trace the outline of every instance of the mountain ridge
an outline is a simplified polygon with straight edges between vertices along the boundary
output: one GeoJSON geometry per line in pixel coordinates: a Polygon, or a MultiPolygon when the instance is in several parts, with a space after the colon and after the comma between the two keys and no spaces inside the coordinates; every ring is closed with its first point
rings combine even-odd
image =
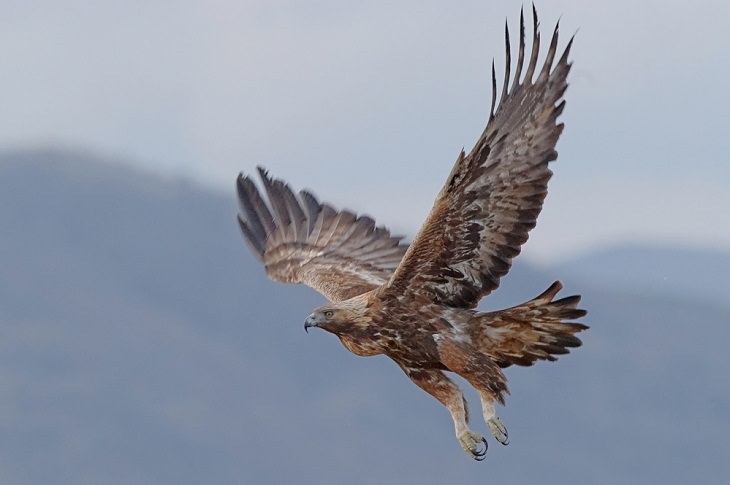
{"type": "MultiPolygon", "coordinates": [[[[622,483],[718,481],[729,472],[723,456],[730,393],[722,371],[730,369],[730,359],[722,347],[730,338],[730,311],[670,294],[648,295],[574,273],[569,267],[534,268],[519,260],[500,288],[483,303],[493,308],[513,305],[537,295],[555,279],[563,280],[566,294],[582,293],[590,330],[581,335],[585,345],[553,364],[507,369],[512,395],[500,413],[511,433],[510,447],[491,447],[485,464],[472,464],[454,442],[451,422],[437,403],[410,383],[387,358],[356,359],[325,333],[303,334],[302,318],[324,298],[307,288],[271,283],[243,243],[235,222],[236,204],[232,181],[231,194],[218,194],[185,181],[166,179],[64,151],[0,156],[0,246],[0,424],[7,439],[0,443],[0,480],[4,483],[343,483],[435,483],[482,480],[560,483],[622,483]]],[[[475,413],[475,429],[485,430],[475,413]]]]}

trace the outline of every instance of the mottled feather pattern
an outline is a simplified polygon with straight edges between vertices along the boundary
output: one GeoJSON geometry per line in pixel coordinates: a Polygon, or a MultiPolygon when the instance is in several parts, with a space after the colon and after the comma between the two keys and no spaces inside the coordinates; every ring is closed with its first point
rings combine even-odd
{"type": "Polygon", "coordinates": [[[291,283],[304,283],[316,289],[332,301],[340,301],[371,290],[385,283],[400,262],[407,248],[400,237],[392,236],[385,227],[376,227],[374,220],[367,216],[359,216],[347,210],[338,211],[329,205],[319,202],[311,193],[304,191],[295,194],[285,182],[270,177],[264,169],[258,168],[266,195],[266,200],[249,176],[240,175],[237,182],[239,203],[241,210],[238,220],[246,241],[254,254],[264,265],[268,276],[276,281],[291,283]]]}
{"type": "Polygon", "coordinates": [[[556,26],[543,68],[535,75],[540,39],[536,15],[533,25],[533,46],[524,79],[521,72],[525,51],[524,19],[521,15],[518,64],[509,89],[510,69],[509,33],[506,28],[507,58],[503,87],[496,112],[496,81],[493,73],[493,106],[487,126],[469,155],[462,152],[437,199],[430,214],[382,295],[426,292],[432,301],[455,307],[474,307],[482,297],[494,290],[507,272],[535,224],[547,191],[547,184],[552,174],[547,164],[558,156],[554,148],[563,126],[555,123],[565,104],[560,100],[567,86],[569,43],[553,70],[558,37],[556,26]]]}
{"type": "Polygon", "coordinates": [[[567,321],[577,319],[586,315],[586,311],[576,308],[581,296],[574,295],[557,300],[553,299],[562,287],[561,282],[555,282],[542,294],[532,300],[511,308],[494,312],[476,314],[469,324],[474,343],[479,350],[493,358],[500,367],[507,367],[511,365],[529,366],[538,360],[556,361],[556,356],[569,353],[569,348],[579,347],[582,343],[575,334],[588,328],[585,324],[567,321]]]}

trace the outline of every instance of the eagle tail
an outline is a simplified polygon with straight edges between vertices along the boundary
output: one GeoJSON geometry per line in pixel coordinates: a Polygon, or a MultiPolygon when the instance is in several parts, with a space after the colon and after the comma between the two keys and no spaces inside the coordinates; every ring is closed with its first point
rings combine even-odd
{"type": "Polygon", "coordinates": [[[554,300],[555,295],[562,289],[562,284],[558,280],[544,292],[535,298],[518,306],[495,312],[476,314],[476,342],[480,351],[493,357],[502,368],[511,365],[530,366],[537,360],[555,361],[558,355],[567,354],[570,348],[578,347],[583,343],[575,334],[588,328],[585,324],[568,321],[584,317],[588,312],[577,307],[581,297],[576,295],[554,300]]]}

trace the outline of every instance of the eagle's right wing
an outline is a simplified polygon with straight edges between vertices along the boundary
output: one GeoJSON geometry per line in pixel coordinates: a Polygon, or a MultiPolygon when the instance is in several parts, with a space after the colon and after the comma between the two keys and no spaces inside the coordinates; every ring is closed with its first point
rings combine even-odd
{"type": "Polygon", "coordinates": [[[263,168],[258,167],[268,201],[268,205],[250,176],[239,175],[237,185],[240,210],[238,220],[245,239],[256,258],[263,263],[268,276],[273,280],[285,283],[303,283],[315,289],[332,301],[341,301],[366,292],[386,283],[401,260],[408,246],[401,242],[401,237],[392,236],[387,228],[377,226],[372,218],[355,214],[346,210],[339,211],[327,204],[321,203],[309,192],[301,191],[296,195],[284,181],[271,178],[263,168]]]}
{"type": "Polygon", "coordinates": [[[496,77],[492,68],[493,92],[489,121],[483,133],[469,155],[462,151],[453,168],[428,217],[381,296],[416,299],[453,307],[474,308],[481,298],[497,288],[500,278],[508,272],[513,258],[519,253],[539,215],[552,173],[547,165],[558,157],[555,147],[564,125],[557,121],[565,105],[564,98],[570,64],[568,60],[572,39],[557,60],[558,27],[554,32],[541,69],[537,69],[540,43],[537,15],[533,5],[533,43],[526,72],[522,74],[526,51],[524,18],[521,14],[518,57],[516,71],[511,73],[509,33],[506,28],[506,65],[501,95],[497,98],[496,77]]]}

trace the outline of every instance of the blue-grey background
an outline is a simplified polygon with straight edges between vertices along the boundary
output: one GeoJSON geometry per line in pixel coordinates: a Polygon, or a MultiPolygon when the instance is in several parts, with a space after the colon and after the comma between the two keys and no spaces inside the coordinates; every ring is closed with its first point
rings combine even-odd
{"type": "MultiPolygon", "coordinates": [[[[0,0],[0,107],[0,148],[47,146],[82,147],[168,174],[177,174],[228,192],[234,174],[259,164],[338,203],[372,213],[393,228],[412,235],[419,227],[461,147],[470,148],[484,127],[491,95],[490,62],[495,57],[498,73],[503,65],[505,19],[509,20],[515,46],[520,2],[513,0],[447,2],[423,0],[349,2],[338,0],[132,0],[123,2],[0,0]]],[[[577,32],[565,114],[566,131],[559,144],[560,158],[540,227],[525,250],[527,258],[551,263],[588,250],[627,241],[690,244],[730,250],[727,136],[730,99],[730,3],[722,0],[619,0],[600,4],[576,0],[546,0],[537,3],[545,42],[559,18],[563,43],[577,32]]]]}
{"type": "Polygon", "coordinates": [[[408,237],[415,233],[462,145],[468,149],[483,128],[489,103],[489,61],[493,55],[501,67],[505,17],[516,32],[518,2],[359,2],[127,2],[116,5],[84,1],[3,2],[0,35],[0,393],[0,483],[485,483],[648,483],[720,482],[730,471],[725,440],[730,431],[730,355],[730,242],[727,137],[730,8],[723,2],[616,2],[598,7],[588,2],[548,1],[538,4],[545,38],[560,15],[563,38],[578,30],[556,172],[542,217],[514,270],[483,308],[505,307],[535,296],[557,278],[565,282],[565,294],[582,292],[591,330],[584,334],[584,347],[555,363],[507,370],[513,395],[500,413],[510,430],[510,447],[492,445],[485,463],[472,463],[457,446],[447,411],[413,385],[386,358],[354,358],[328,334],[302,332],[302,318],[323,299],[310,289],[271,284],[241,242],[235,222],[234,177],[260,163],[298,187],[308,187],[330,203],[364,212],[408,237]]]}

